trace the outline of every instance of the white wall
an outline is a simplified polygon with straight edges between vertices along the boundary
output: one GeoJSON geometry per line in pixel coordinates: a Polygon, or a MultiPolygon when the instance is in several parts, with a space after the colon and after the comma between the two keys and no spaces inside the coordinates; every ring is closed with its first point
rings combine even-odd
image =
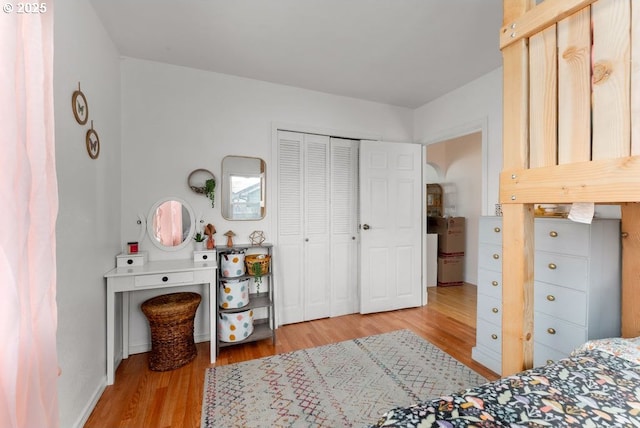
{"type": "Polygon", "coordinates": [[[70,0],[56,3],[54,13],[54,90],[56,157],[59,191],[59,211],[57,223],[57,288],[58,322],[57,342],[59,363],[62,371],[58,384],[61,427],[81,426],[106,384],[105,371],[105,286],[103,274],[114,266],[114,255],[119,247],[120,221],[120,79],[118,54],[87,0],[70,0]],[[71,108],[71,97],[79,82],[87,99],[89,108],[89,122],[84,127],[75,121],[71,108]],[[98,159],[90,160],[85,147],[85,135],[92,119],[102,145],[98,159]]]}
{"type": "MultiPolygon", "coordinates": [[[[122,226],[121,243],[137,239],[141,230],[136,223],[139,216],[146,217],[153,204],[162,197],[173,196],[183,199],[192,206],[198,219],[215,225],[217,233],[214,237],[217,243],[225,243],[224,233],[231,228],[237,235],[234,243],[248,243],[251,231],[264,230],[267,242],[273,242],[275,222],[273,216],[275,202],[272,198],[275,180],[272,152],[272,128],[274,124],[285,124],[310,129],[333,131],[338,135],[349,133],[373,135],[389,141],[412,141],[413,110],[221,74],[142,60],[126,58],[121,63],[122,93],[122,226]],[[228,155],[253,156],[266,160],[267,182],[267,196],[266,219],[259,221],[227,221],[221,217],[219,196],[214,209],[206,197],[193,193],[187,186],[187,178],[192,169],[203,168],[211,170],[220,183],[222,159],[228,155]]],[[[149,340],[145,320],[136,308],[150,294],[136,293],[133,299],[130,342],[134,351],[145,351],[149,340]]],[[[149,259],[191,258],[192,246],[176,252],[161,251],[146,238],[141,243],[141,250],[149,252],[149,259]]],[[[203,315],[201,323],[196,320],[196,337],[209,332],[203,315]]]]}

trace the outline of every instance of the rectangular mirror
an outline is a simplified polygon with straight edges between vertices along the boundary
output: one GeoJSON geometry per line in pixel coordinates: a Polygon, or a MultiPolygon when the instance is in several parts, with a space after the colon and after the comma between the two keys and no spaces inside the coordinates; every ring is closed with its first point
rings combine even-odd
{"type": "Polygon", "coordinates": [[[262,159],[258,158],[238,156],[226,156],[222,162],[222,177],[221,204],[222,216],[228,220],[259,220],[264,218],[266,210],[265,186],[266,178],[266,164],[262,159]]]}

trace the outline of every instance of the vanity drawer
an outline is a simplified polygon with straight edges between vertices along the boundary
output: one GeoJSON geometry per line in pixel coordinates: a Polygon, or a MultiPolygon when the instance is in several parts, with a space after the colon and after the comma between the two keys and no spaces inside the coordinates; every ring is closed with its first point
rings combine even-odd
{"type": "Polygon", "coordinates": [[[216,261],[216,250],[207,250],[203,251],[194,251],[193,256],[194,256],[194,260],[195,262],[216,261]]]}
{"type": "Polygon", "coordinates": [[[566,254],[585,256],[589,255],[590,247],[590,239],[589,226],[585,224],[573,222],[569,220],[559,219],[541,219],[536,219],[535,228],[535,242],[536,250],[549,251],[566,254]]]}
{"type": "Polygon", "coordinates": [[[116,267],[127,267],[142,266],[146,264],[147,260],[147,252],[138,252],[140,253],[128,254],[123,253],[116,256],[116,267]]]}
{"type": "Polygon", "coordinates": [[[478,269],[478,284],[477,286],[478,294],[484,294],[502,300],[502,289],[501,285],[502,281],[502,273],[494,271],[482,269],[478,269]]]}
{"type": "Polygon", "coordinates": [[[489,244],[502,245],[502,217],[481,217],[479,225],[479,242],[489,244]]]}
{"type": "Polygon", "coordinates": [[[555,318],[539,312],[534,312],[534,340],[543,344],[559,352],[567,355],[577,346],[583,343],[587,340],[586,328],[555,318]]]}
{"type": "Polygon", "coordinates": [[[586,325],[587,298],[585,292],[536,281],[534,287],[534,310],[538,312],[542,312],[548,315],[583,326],[586,325]]]}
{"type": "Polygon", "coordinates": [[[536,279],[548,283],[564,286],[583,291],[587,290],[588,280],[589,262],[586,258],[582,257],[567,256],[555,253],[541,252],[535,252],[534,273],[536,279]]]}
{"type": "Polygon", "coordinates": [[[499,328],[501,328],[502,322],[502,310],[501,299],[497,299],[483,294],[477,294],[477,316],[490,322],[494,324],[499,328]]]}
{"type": "Polygon", "coordinates": [[[140,287],[162,285],[172,285],[193,283],[194,279],[194,272],[178,272],[158,274],[142,275],[135,276],[135,286],[140,287]]]}
{"type": "Polygon", "coordinates": [[[498,354],[502,354],[502,335],[501,327],[483,319],[479,318],[477,321],[477,335],[476,340],[478,346],[482,346],[498,354]]]}
{"type": "Polygon", "coordinates": [[[478,252],[478,267],[498,272],[502,272],[502,249],[501,245],[484,244],[480,244],[478,252]]]}

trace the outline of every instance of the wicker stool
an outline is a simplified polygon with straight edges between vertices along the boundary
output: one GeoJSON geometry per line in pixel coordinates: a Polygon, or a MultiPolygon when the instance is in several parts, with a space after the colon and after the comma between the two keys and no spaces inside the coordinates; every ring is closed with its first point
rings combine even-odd
{"type": "Polygon", "coordinates": [[[197,352],[194,340],[194,320],[196,311],[201,301],[201,297],[198,293],[184,292],[162,295],[149,299],[142,303],[141,309],[148,320],[151,332],[152,347],[149,359],[149,369],[156,371],[164,371],[176,369],[192,361],[196,356],[197,352]]]}

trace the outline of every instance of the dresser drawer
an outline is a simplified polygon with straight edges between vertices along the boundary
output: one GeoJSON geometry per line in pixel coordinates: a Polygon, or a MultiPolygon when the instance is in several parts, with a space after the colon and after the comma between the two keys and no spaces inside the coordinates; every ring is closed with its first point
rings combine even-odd
{"type": "Polygon", "coordinates": [[[502,324],[502,310],[501,299],[494,298],[483,294],[478,294],[477,299],[477,316],[494,324],[500,329],[502,324]]]}
{"type": "Polygon", "coordinates": [[[501,272],[502,268],[502,247],[499,245],[484,244],[480,244],[478,252],[478,267],[481,268],[499,272],[501,272]]]}
{"type": "Polygon", "coordinates": [[[479,318],[477,321],[477,333],[476,337],[477,345],[485,347],[494,352],[501,354],[502,352],[502,335],[501,327],[497,326],[494,324],[483,319],[479,318]]]}
{"type": "Polygon", "coordinates": [[[135,286],[140,287],[162,285],[170,285],[192,283],[194,280],[194,272],[175,272],[173,273],[143,275],[135,276],[135,286]]]}
{"type": "Polygon", "coordinates": [[[544,366],[564,358],[566,358],[570,355],[558,351],[544,345],[539,342],[534,342],[534,367],[544,366]]]}
{"type": "Polygon", "coordinates": [[[569,220],[559,219],[536,219],[535,228],[535,244],[536,250],[545,251],[550,251],[565,254],[584,256],[589,255],[590,237],[589,225],[573,222],[569,220]]]}
{"type": "Polygon", "coordinates": [[[587,259],[583,257],[566,256],[561,254],[544,252],[537,251],[535,254],[534,273],[536,280],[572,288],[579,290],[586,290],[588,277],[589,263],[587,259]]]}
{"type": "Polygon", "coordinates": [[[502,217],[481,217],[479,223],[479,242],[489,244],[502,245],[502,217]]]}
{"type": "Polygon", "coordinates": [[[478,294],[484,294],[502,300],[502,273],[498,271],[493,271],[482,269],[478,269],[478,281],[477,290],[478,294]]]}
{"type": "Polygon", "coordinates": [[[534,287],[534,311],[539,312],[582,326],[586,326],[587,297],[585,292],[563,287],[536,281],[534,287]]]}
{"type": "Polygon", "coordinates": [[[567,355],[577,346],[583,343],[587,340],[586,328],[575,325],[539,312],[534,312],[534,340],[543,344],[559,352],[567,355]]]}

